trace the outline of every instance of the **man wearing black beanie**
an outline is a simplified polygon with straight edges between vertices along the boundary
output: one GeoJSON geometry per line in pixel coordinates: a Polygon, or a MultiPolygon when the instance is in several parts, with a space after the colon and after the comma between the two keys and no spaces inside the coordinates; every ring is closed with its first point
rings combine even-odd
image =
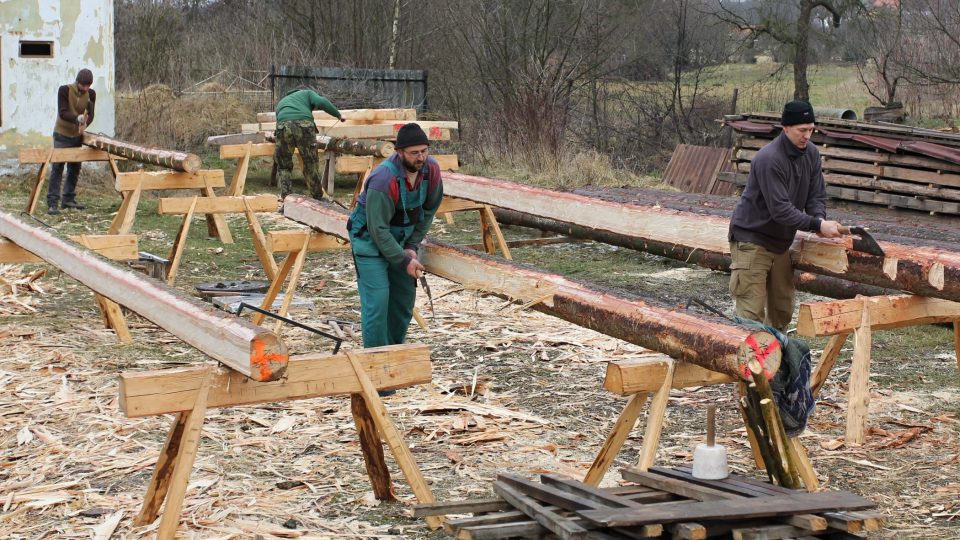
{"type": "Polygon", "coordinates": [[[810,141],[815,125],[814,110],[808,102],[792,101],[784,106],[781,121],[783,132],[760,150],[752,161],[746,187],[733,213],[728,234],[732,259],[730,289],[735,301],[737,315],[785,331],[792,318],[794,307],[794,278],[789,249],[798,230],[810,231],[824,237],[840,237],[838,222],[826,220],[826,196],[819,151],[810,141]]]}
{"type": "Polygon", "coordinates": [[[361,305],[361,323],[364,348],[403,343],[411,320],[416,294],[416,280],[425,269],[418,259],[418,249],[432,222],[444,194],[439,163],[428,155],[430,141],[421,127],[414,123],[407,123],[398,130],[396,141],[396,153],[371,172],[348,222],[348,230],[356,269],[361,305]]]}
{"type": "MultiPolygon", "coordinates": [[[[92,89],[93,73],[85,68],[78,71],[74,83],[60,86],[57,95],[57,115],[53,135],[53,148],[61,148],[82,147],[83,131],[94,119],[96,92],[92,89]]],[[[61,191],[61,183],[63,175],[64,162],[51,164],[47,197],[48,214],[54,215],[60,213],[61,191]]],[[[75,201],[75,191],[81,168],[82,162],[71,162],[67,164],[67,177],[62,190],[62,208],[81,210],[85,207],[75,201]]]]}

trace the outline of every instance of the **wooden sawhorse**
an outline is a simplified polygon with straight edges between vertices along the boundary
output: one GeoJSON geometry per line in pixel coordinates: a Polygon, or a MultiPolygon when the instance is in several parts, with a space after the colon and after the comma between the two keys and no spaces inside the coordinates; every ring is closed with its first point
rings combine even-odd
{"type": "MultiPolygon", "coordinates": [[[[394,389],[432,382],[431,367],[428,347],[420,344],[405,344],[346,352],[337,355],[309,354],[290,357],[285,378],[279,381],[258,382],[225,367],[204,366],[144,372],[124,373],[120,375],[120,407],[129,419],[170,413],[176,416],[159,456],[140,511],[133,523],[139,527],[155,521],[165,500],[157,537],[162,540],[175,538],[191,472],[198,450],[204,417],[208,409],[264,402],[276,402],[347,394],[351,395],[351,408],[360,439],[367,472],[378,500],[392,500],[391,479],[384,459],[382,441],[386,443],[419,503],[434,503],[434,497],[403,438],[391,419],[378,394],[378,390],[394,389]]],[[[442,525],[439,518],[428,518],[427,523],[434,529],[442,525]]]]}
{"type": "MultiPolygon", "coordinates": [[[[116,174],[115,189],[121,194],[122,202],[115,217],[108,230],[108,234],[126,234],[131,230],[136,216],[136,212],[142,192],[149,191],[189,189],[197,189],[202,197],[215,198],[216,194],[213,188],[224,187],[224,172],[219,169],[209,169],[191,173],[171,171],[141,171],[116,174]]],[[[232,236],[223,216],[218,213],[206,214],[209,235],[217,237],[224,243],[228,244],[233,242],[232,236]]]]}
{"type": "Polygon", "coordinates": [[[255,214],[259,212],[275,212],[278,206],[278,198],[273,195],[260,195],[258,196],[239,196],[178,198],[163,198],[159,200],[158,211],[161,215],[183,215],[184,217],[168,258],[170,262],[166,279],[168,284],[172,284],[175,280],[194,214],[198,213],[221,216],[226,213],[243,213],[246,217],[256,251],[268,276],[272,279],[276,272],[276,266],[272,256],[266,255],[264,235],[255,214]]]}
{"type": "MultiPolygon", "coordinates": [[[[653,353],[630,361],[609,362],[604,382],[604,388],[618,395],[629,395],[630,399],[615,423],[583,481],[588,484],[597,486],[622,447],[640,415],[646,398],[652,394],[652,398],[637,468],[644,471],[653,466],[663,425],[670,389],[677,388],[698,387],[736,382],[741,385],[741,395],[745,395],[746,384],[727,375],[715,372],[687,362],[680,362],[660,353],[653,353]]],[[[802,445],[796,437],[788,441],[797,457],[798,471],[807,489],[814,492],[820,485],[802,445]]],[[[765,468],[751,430],[747,429],[755,461],[760,468],[765,468]]]]}
{"type": "Polygon", "coordinates": [[[87,147],[65,148],[54,148],[25,148],[20,150],[19,155],[20,164],[40,164],[40,168],[27,203],[26,212],[31,215],[34,213],[51,163],[61,163],[95,161],[108,161],[113,175],[115,179],[119,173],[116,162],[125,158],[114,156],[106,152],[87,147]]]}
{"type": "Polygon", "coordinates": [[[866,440],[869,403],[869,380],[873,331],[923,324],[940,323],[951,323],[954,329],[954,346],[957,356],[957,365],[960,370],[960,303],[947,300],[911,295],[892,295],[800,304],[797,331],[802,336],[831,336],[811,377],[811,386],[814,396],[818,396],[827,377],[835,364],[842,347],[850,334],[854,334],[854,347],[850,377],[845,442],[853,444],[863,444],[866,440]]]}
{"type": "MultiPolygon", "coordinates": [[[[72,240],[105,257],[114,260],[137,260],[139,256],[138,245],[138,238],[134,235],[78,235],[70,237],[72,240]]],[[[129,343],[133,341],[119,305],[98,293],[94,293],[97,304],[104,324],[107,329],[113,329],[120,343],[129,343]]],[[[0,237],[0,264],[44,263],[43,259],[27,251],[11,241],[0,237]]]]}

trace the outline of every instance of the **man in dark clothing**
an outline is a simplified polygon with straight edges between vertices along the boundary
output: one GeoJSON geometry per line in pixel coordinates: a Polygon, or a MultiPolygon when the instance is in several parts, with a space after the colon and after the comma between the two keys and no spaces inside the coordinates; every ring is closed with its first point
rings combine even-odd
{"type": "Polygon", "coordinates": [[[313,116],[313,110],[321,110],[341,120],[342,114],[329,100],[310,89],[298,89],[288,93],[278,102],[276,110],[275,147],[274,159],[282,199],[292,192],[293,155],[294,149],[298,150],[303,164],[303,172],[305,183],[311,197],[320,201],[323,193],[318,165],[319,159],[316,144],[317,129],[313,116]]]}
{"type": "Polygon", "coordinates": [[[418,259],[418,248],[429,228],[442,199],[443,191],[440,167],[436,160],[428,156],[429,139],[419,125],[410,123],[400,127],[396,141],[396,153],[382,163],[371,173],[348,222],[348,230],[356,268],[361,305],[362,334],[364,348],[403,343],[412,315],[416,293],[416,280],[425,269],[418,259]]]}
{"type": "MultiPolygon", "coordinates": [[[[92,90],[93,76],[89,69],[81,69],[77,74],[75,83],[59,86],[57,98],[57,117],[53,134],[53,147],[58,148],[82,147],[83,131],[94,119],[96,92],[92,90]]],[[[69,162],[67,166],[67,176],[62,195],[62,207],[81,210],[85,207],[75,201],[76,189],[82,162],[69,162]]],[[[59,214],[59,206],[61,199],[61,182],[65,163],[51,163],[51,168],[47,198],[48,214],[59,214]]]]}
{"type": "Polygon", "coordinates": [[[825,188],[819,151],[810,141],[815,125],[814,111],[808,102],[792,101],[785,105],[782,115],[782,133],[759,151],[752,161],[746,187],[733,213],[728,234],[732,259],[730,289],[736,303],[736,315],[760,322],[784,331],[791,321],[794,307],[794,281],[789,249],[798,230],[812,231],[823,237],[840,237],[838,222],[826,220],[825,188]]]}

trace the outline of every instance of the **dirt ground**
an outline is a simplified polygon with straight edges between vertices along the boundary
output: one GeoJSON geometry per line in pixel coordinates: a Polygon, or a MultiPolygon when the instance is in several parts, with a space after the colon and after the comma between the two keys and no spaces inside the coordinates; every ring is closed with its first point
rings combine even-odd
{"type": "MultiPolygon", "coordinates": [[[[0,376],[0,535],[5,538],[87,538],[115,530],[114,537],[137,538],[155,533],[156,525],[132,527],[171,418],[128,419],[118,410],[118,372],[160,369],[206,361],[204,356],[142,318],[129,315],[135,344],[119,346],[112,332],[102,329],[91,292],[71,278],[50,268],[34,292],[21,286],[0,305],[0,344],[6,353],[0,376]]],[[[426,331],[413,326],[407,340],[431,345],[433,382],[385,397],[385,403],[439,501],[491,496],[494,476],[504,470],[530,476],[547,471],[583,477],[626,400],[601,389],[606,362],[640,355],[639,347],[432,277],[436,314],[426,331]]],[[[337,397],[209,410],[179,530],[184,538],[448,538],[410,517],[413,494],[388,456],[399,504],[374,501],[365,474],[347,399],[337,397]]],[[[876,333],[871,377],[870,436],[863,447],[843,444],[850,342],[827,383],[803,440],[824,488],[849,490],[870,497],[888,517],[887,527],[873,538],[959,538],[960,532],[960,378],[950,329],[929,326],[876,333]]],[[[514,258],[583,281],[680,305],[693,294],[727,311],[726,275],[592,242],[514,249],[514,258]]],[[[718,404],[718,443],[727,447],[732,468],[738,473],[761,477],[753,463],[731,385],[672,391],[657,461],[661,465],[690,464],[694,447],[703,439],[706,403],[718,404]]],[[[358,301],[353,270],[346,252],[311,254],[297,293],[315,305],[291,313],[297,320],[328,330],[328,320],[348,321],[345,347],[359,348],[358,301]]],[[[198,281],[263,277],[241,220],[230,219],[237,243],[227,246],[205,237],[201,221],[195,224],[177,287],[189,295],[198,281]]],[[[105,197],[88,210],[51,220],[56,229],[105,231],[116,200],[105,197]]],[[[176,219],[150,220],[146,201],[135,229],[151,252],[164,253],[178,224],[176,219]]],[[[458,215],[454,226],[437,222],[434,235],[465,244],[478,241],[476,218],[458,215]]],[[[331,343],[298,330],[282,330],[293,353],[330,350],[331,343]]],[[[643,416],[603,484],[617,484],[616,468],[637,463],[643,416]]],[[[0,179],[4,209],[20,210],[24,195],[20,178],[0,179]]],[[[8,283],[45,265],[23,265],[0,273],[8,283]]],[[[265,228],[290,227],[276,219],[263,219],[265,228]]],[[[529,231],[506,230],[509,238],[536,236],[529,231]]],[[[422,294],[417,304],[424,315],[431,311],[422,294]]]]}

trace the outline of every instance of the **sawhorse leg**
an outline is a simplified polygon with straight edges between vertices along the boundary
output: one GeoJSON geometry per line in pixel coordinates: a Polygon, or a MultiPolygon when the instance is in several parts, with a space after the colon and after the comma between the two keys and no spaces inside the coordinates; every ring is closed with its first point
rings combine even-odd
{"type": "Polygon", "coordinates": [[[27,205],[27,213],[33,215],[43,186],[46,179],[47,172],[54,152],[54,148],[51,148],[45,161],[41,165],[27,205]]]}
{"type": "Polygon", "coordinates": [[[585,477],[583,482],[593,486],[598,486],[625,442],[640,415],[647,396],[647,392],[639,392],[632,395],[617,420],[585,477]]]}
{"type": "Polygon", "coordinates": [[[250,206],[248,201],[244,198],[243,200],[246,216],[251,234],[252,241],[256,252],[259,259],[269,280],[274,280],[277,274],[278,270],[277,264],[267,245],[266,239],[260,226],[255,214],[250,206]]]}
{"type": "Polygon", "coordinates": [[[194,197],[180,227],[169,256],[170,263],[166,279],[168,285],[173,285],[176,277],[189,232],[191,223],[198,200],[198,197],[194,197]]]}
{"type": "Polygon", "coordinates": [[[479,210],[482,236],[484,247],[486,252],[492,255],[496,254],[496,249],[498,246],[505,259],[512,260],[512,256],[504,238],[498,223],[492,209],[489,205],[483,205],[479,210]]]}
{"type": "MultiPolygon", "coordinates": [[[[291,300],[295,291],[308,249],[310,238],[310,233],[305,233],[303,243],[299,250],[289,252],[282,263],[265,295],[261,310],[269,311],[281,288],[289,275],[290,281],[279,315],[285,316],[291,300]]],[[[260,326],[266,316],[258,312],[252,316],[251,322],[260,326]]]]}
{"type": "MultiPolygon", "coordinates": [[[[114,330],[120,343],[132,343],[132,338],[119,305],[106,297],[95,292],[95,299],[103,321],[106,328],[114,330]]],[[[89,249],[91,248],[90,244],[85,236],[80,236],[78,243],[89,249]]]]}
{"type": "MultiPolygon", "coordinates": [[[[393,454],[398,465],[408,482],[418,501],[423,504],[435,502],[434,497],[411,453],[391,419],[373,384],[355,356],[348,351],[344,351],[352,365],[362,390],[361,394],[376,426],[377,430],[385,441],[393,454]]],[[[432,529],[440,528],[443,520],[437,516],[430,516],[425,519],[432,529]]]]}
{"type": "Polygon", "coordinates": [[[202,426],[207,406],[207,399],[212,368],[205,371],[191,411],[178,413],[159,457],[140,512],[134,521],[134,526],[142,526],[153,522],[159,514],[161,505],[167,500],[156,538],[163,540],[173,539],[177,529],[191,471],[194,464],[201,435],[202,426]]]}
{"type": "Polygon", "coordinates": [[[843,333],[835,335],[830,338],[821,355],[821,358],[811,377],[810,384],[812,393],[814,398],[818,397],[823,385],[829,374],[835,364],[843,345],[850,333],[843,333]]]}
{"type": "Polygon", "coordinates": [[[128,234],[131,229],[134,222],[141,194],[141,189],[143,180],[141,176],[138,182],[137,186],[134,190],[121,193],[122,201],[117,213],[108,230],[108,234],[128,234]]]}
{"type": "Polygon", "coordinates": [[[869,308],[867,304],[870,300],[865,300],[862,310],[861,324],[854,332],[854,349],[850,377],[848,385],[848,403],[847,420],[845,441],[849,444],[863,444],[866,439],[867,420],[869,404],[869,380],[872,343],[872,337],[869,308]]]}

